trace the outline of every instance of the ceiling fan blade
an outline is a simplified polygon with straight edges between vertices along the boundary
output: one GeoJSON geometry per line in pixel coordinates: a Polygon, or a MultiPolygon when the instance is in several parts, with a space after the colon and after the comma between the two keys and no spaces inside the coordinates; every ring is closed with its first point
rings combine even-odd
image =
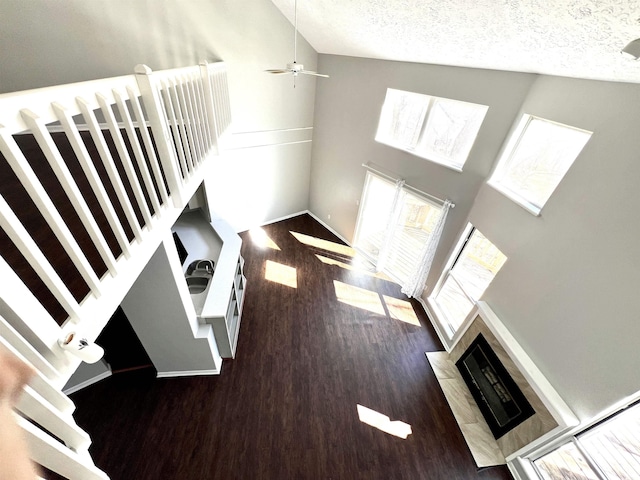
{"type": "Polygon", "coordinates": [[[291,73],[289,70],[277,69],[269,69],[265,70],[265,72],[273,74],[286,74],[291,73]]]}
{"type": "Polygon", "coordinates": [[[314,71],[304,70],[302,70],[298,72],[298,73],[316,76],[320,77],[329,78],[329,75],[323,74],[318,73],[314,71]]]}

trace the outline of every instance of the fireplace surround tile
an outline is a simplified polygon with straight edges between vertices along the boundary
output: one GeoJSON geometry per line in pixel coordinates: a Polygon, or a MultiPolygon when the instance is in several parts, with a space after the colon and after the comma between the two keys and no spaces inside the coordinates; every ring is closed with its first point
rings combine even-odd
{"type": "Polygon", "coordinates": [[[489,428],[462,377],[447,352],[427,352],[426,356],[442,389],[446,399],[459,426],[475,462],[478,467],[484,467],[505,464],[505,457],[489,428]]]}
{"type": "Polygon", "coordinates": [[[503,464],[533,448],[545,439],[553,438],[577,424],[578,420],[554,389],[485,302],[478,302],[476,313],[469,323],[463,326],[458,338],[450,352],[427,352],[426,355],[478,466],[485,466],[503,464]],[[520,389],[536,413],[496,440],[491,433],[487,424],[455,364],[481,332],[498,358],[520,389]],[[478,420],[473,422],[473,416],[478,420]]]}

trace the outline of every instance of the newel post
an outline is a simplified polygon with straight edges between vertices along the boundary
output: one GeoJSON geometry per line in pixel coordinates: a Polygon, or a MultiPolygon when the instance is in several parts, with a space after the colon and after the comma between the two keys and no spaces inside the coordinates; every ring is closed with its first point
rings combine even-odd
{"type": "Polygon", "coordinates": [[[187,200],[182,198],[184,181],[180,170],[173,146],[173,139],[167,123],[167,118],[160,97],[157,84],[154,84],[153,72],[147,65],[137,65],[134,71],[143,102],[153,135],[173,202],[177,208],[182,208],[187,200]]]}

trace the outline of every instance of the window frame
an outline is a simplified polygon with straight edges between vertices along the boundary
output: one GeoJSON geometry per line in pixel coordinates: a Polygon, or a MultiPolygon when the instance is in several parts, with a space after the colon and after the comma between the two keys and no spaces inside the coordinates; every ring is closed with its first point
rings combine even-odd
{"type": "Polygon", "coordinates": [[[508,140],[505,146],[487,183],[490,186],[535,216],[539,216],[542,210],[586,146],[593,132],[587,130],[529,114],[523,114],[508,140]],[[590,134],[581,148],[570,162],[565,172],[560,178],[545,200],[539,205],[529,199],[525,196],[506,185],[502,181],[507,167],[514,156],[518,153],[518,149],[526,134],[528,126],[534,121],[540,121],[569,129],[575,131],[590,134]]]}
{"type": "Polygon", "coordinates": [[[615,420],[618,415],[622,414],[631,409],[640,409],[640,391],[632,397],[605,411],[586,424],[571,430],[570,432],[526,455],[526,458],[531,468],[530,472],[536,475],[535,480],[544,480],[544,477],[536,463],[540,459],[558,450],[568,444],[572,443],[574,444],[589,466],[600,480],[606,480],[608,479],[596,462],[592,459],[590,454],[581,444],[580,437],[587,436],[600,427],[604,426],[615,420]]]}
{"type": "MultiPolygon", "coordinates": [[[[377,271],[383,272],[395,282],[401,285],[407,280],[399,277],[394,270],[390,270],[387,265],[389,259],[384,257],[390,253],[382,248],[375,257],[358,245],[363,228],[362,224],[364,217],[364,212],[367,207],[367,199],[369,192],[371,182],[375,180],[384,182],[395,189],[399,188],[396,180],[382,174],[367,170],[356,220],[352,244],[355,250],[375,266],[377,271]]],[[[400,216],[405,204],[405,200],[407,196],[412,196],[432,208],[439,209],[442,215],[443,205],[427,197],[428,194],[406,184],[402,184],[400,188],[400,193],[401,197],[396,205],[392,205],[390,209],[389,215],[396,218],[400,216]]],[[[392,232],[386,232],[385,235],[394,236],[395,230],[392,232]]],[[[393,228],[395,229],[399,228],[397,224],[393,228]]]]}
{"type": "MultiPolygon", "coordinates": [[[[465,290],[460,282],[452,271],[463,254],[475,231],[477,231],[483,235],[470,221],[465,227],[454,248],[451,252],[438,281],[428,299],[429,305],[436,316],[436,320],[449,341],[452,342],[460,332],[464,331],[466,323],[474,316],[473,306],[457,328],[454,328],[449,321],[445,312],[440,306],[436,298],[450,277],[457,284],[460,290],[467,299],[474,305],[480,300],[475,299],[465,290]]],[[[495,274],[488,286],[492,283],[495,278],[495,274]]],[[[487,237],[485,237],[497,248],[487,237]]]]}
{"type": "Polygon", "coordinates": [[[402,151],[439,165],[446,167],[459,173],[463,171],[463,168],[471,153],[476,142],[490,106],[466,101],[436,96],[392,88],[387,89],[379,117],[376,133],[374,138],[376,142],[402,151]],[[475,107],[479,107],[484,110],[473,140],[469,145],[462,162],[456,162],[449,158],[435,154],[431,155],[421,152],[427,142],[426,141],[425,133],[431,121],[431,114],[435,105],[440,101],[469,105],[475,107]],[[394,142],[390,140],[387,132],[381,132],[381,128],[384,122],[389,123],[389,119],[383,118],[387,110],[392,110],[393,106],[387,104],[390,91],[395,92],[400,92],[409,96],[422,97],[427,99],[426,109],[423,115],[415,143],[414,147],[408,147],[399,142],[394,142]]]}

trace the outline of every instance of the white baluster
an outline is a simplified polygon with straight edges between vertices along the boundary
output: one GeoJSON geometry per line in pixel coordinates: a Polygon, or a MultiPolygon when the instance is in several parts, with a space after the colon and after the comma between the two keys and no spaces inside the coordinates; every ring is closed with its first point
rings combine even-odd
{"type": "Polygon", "coordinates": [[[24,257],[65,310],[76,319],[80,317],[79,308],[79,304],[68,289],[51,264],[5,201],[3,196],[0,194],[0,225],[24,257]]]}
{"type": "Polygon", "coordinates": [[[91,136],[100,156],[106,171],[122,207],[126,217],[137,241],[140,241],[142,237],[142,231],[136,217],[134,210],[116,167],[108,147],[94,113],[87,101],[78,97],[77,102],[82,112],[90,132],[91,136]]]}
{"type": "Polygon", "coordinates": [[[25,436],[26,442],[30,450],[33,460],[37,463],[71,480],[108,480],[109,478],[106,474],[96,467],[91,460],[74,452],[28,421],[16,415],[16,420],[19,426],[23,431],[25,436]]]}
{"type": "Polygon", "coordinates": [[[45,125],[36,114],[29,110],[23,109],[21,113],[25,122],[31,130],[47,159],[49,164],[54,172],[93,242],[110,272],[114,272],[116,268],[116,261],[80,190],[45,125]]]}
{"type": "Polygon", "coordinates": [[[193,163],[189,149],[187,136],[185,127],[182,121],[184,117],[181,112],[179,103],[172,84],[166,81],[161,81],[162,88],[161,91],[168,119],[173,129],[173,139],[178,155],[184,178],[188,177],[190,172],[193,168],[193,163]]]}
{"type": "Polygon", "coordinates": [[[94,295],[100,296],[99,280],[84,254],[63,219],[13,138],[4,128],[0,128],[0,150],[16,175],[65,250],[94,295]]]}
{"type": "Polygon", "coordinates": [[[168,201],[168,196],[163,176],[161,172],[153,143],[147,127],[145,118],[138,97],[131,88],[126,88],[133,107],[134,113],[137,119],[139,127],[148,156],[151,167],[157,184],[159,188],[162,202],[165,206],[168,201]]]}
{"type": "MultiPolygon", "coordinates": [[[[160,206],[154,185],[147,167],[145,157],[138,139],[136,131],[124,99],[121,92],[117,90],[112,90],[117,103],[128,137],[138,165],[139,170],[144,182],[147,192],[155,211],[158,216],[160,215],[160,206]]],[[[143,124],[141,128],[146,128],[143,124]]]]}
{"type": "Polygon", "coordinates": [[[51,104],[61,124],[79,162],[88,180],[123,253],[127,259],[130,257],[129,241],[112,204],[96,169],[71,115],[66,108],[55,102],[51,104]]]}
{"type": "Polygon", "coordinates": [[[179,171],[178,165],[174,150],[172,141],[160,100],[157,88],[152,82],[151,78],[152,74],[151,69],[143,65],[138,65],[135,69],[136,77],[153,133],[169,188],[176,207],[180,208],[186,203],[186,199],[182,198],[183,181],[179,171]]]}
{"type": "Polygon", "coordinates": [[[105,96],[98,93],[96,97],[107,122],[108,128],[126,174],[134,196],[136,200],[146,224],[147,228],[151,228],[151,215],[141,186],[138,179],[119,127],[114,115],[113,111],[105,96]]]}

